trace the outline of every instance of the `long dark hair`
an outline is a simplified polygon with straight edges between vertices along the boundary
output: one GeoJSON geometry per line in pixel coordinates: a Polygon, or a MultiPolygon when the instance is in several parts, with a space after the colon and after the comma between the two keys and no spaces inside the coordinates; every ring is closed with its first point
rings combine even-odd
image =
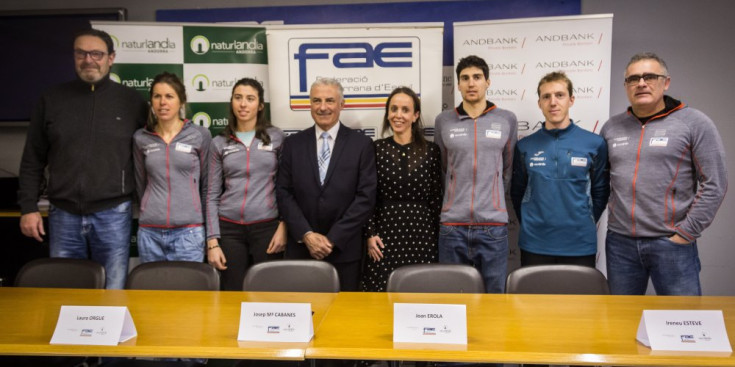
{"type": "MultiPolygon", "coordinates": [[[[153,90],[156,85],[161,83],[169,85],[175,91],[180,102],[181,106],[186,106],[187,99],[185,86],[176,74],[167,72],[163,72],[155,76],[150,88],[149,95],[151,100],[153,97],[153,90]]],[[[152,102],[147,121],[147,127],[150,131],[154,131],[158,123],[158,120],[152,110],[152,102]]]]}
{"type": "Polygon", "coordinates": [[[392,91],[387,100],[385,106],[385,111],[383,119],[382,132],[382,136],[385,137],[387,131],[391,129],[390,123],[388,119],[390,104],[393,97],[397,94],[403,94],[407,95],[412,99],[414,106],[414,112],[419,112],[419,117],[415,122],[411,124],[412,142],[418,150],[422,151],[426,148],[427,143],[422,130],[424,130],[422,117],[420,100],[417,94],[409,87],[398,87],[392,91]]]}
{"type": "Polygon", "coordinates": [[[264,89],[260,82],[252,78],[245,77],[237,81],[233,87],[230,100],[230,107],[228,120],[228,124],[222,132],[228,139],[236,135],[237,127],[237,119],[232,108],[232,97],[233,99],[235,89],[239,86],[249,86],[253,88],[257,91],[259,104],[262,108],[257,112],[255,128],[255,137],[261,140],[264,145],[269,145],[271,141],[269,134],[267,132],[267,128],[271,127],[272,125],[270,121],[266,119],[265,114],[264,89]]]}

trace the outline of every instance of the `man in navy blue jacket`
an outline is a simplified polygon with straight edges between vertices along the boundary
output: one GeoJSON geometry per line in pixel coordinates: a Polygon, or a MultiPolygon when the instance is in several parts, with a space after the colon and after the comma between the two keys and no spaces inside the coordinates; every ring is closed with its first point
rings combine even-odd
{"type": "Polygon", "coordinates": [[[374,149],[371,139],[341,123],[339,117],[345,103],[341,83],[332,79],[319,79],[311,86],[310,95],[311,113],[316,125],[287,138],[283,145],[276,189],[279,211],[288,228],[289,237],[284,258],[295,259],[315,259],[328,261],[336,268],[340,278],[341,291],[358,291],[361,260],[364,252],[362,241],[362,228],[371,215],[376,199],[377,182],[374,149]]]}
{"type": "Polygon", "coordinates": [[[542,129],[519,141],[515,148],[511,194],[514,207],[520,222],[519,246],[521,250],[521,265],[554,264],[574,264],[595,267],[597,247],[596,224],[605,208],[609,193],[609,174],[607,163],[607,144],[601,137],[575,125],[569,117],[569,110],[574,104],[572,81],[562,72],[552,72],[543,77],[539,83],[537,91],[539,97],[538,104],[545,118],[542,129]]]}

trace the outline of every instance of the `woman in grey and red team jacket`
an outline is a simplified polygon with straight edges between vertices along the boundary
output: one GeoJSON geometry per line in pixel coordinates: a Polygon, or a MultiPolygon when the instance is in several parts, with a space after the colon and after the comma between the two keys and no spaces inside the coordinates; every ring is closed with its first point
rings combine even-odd
{"type": "Polygon", "coordinates": [[[281,130],[273,126],[265,117],[264,89],[256,79],[244,78],[236,83],[232,90],[230,115],[228,125],[222,133],[213,139],[209,159],[209,186],[207,196],[207,261],[222,272],[222,289],[227,290],[242,290],[243,277],[250,265],[268,260],[281,258],[286,244],[286,224],[278,220],[279,215],[275,195],[275,181],[282,144],[285,137],[281,130]]]}
{"type": "Polygon", "coordinates": [[[207,184],[207,158],[212,136],[207,129],[182,118],[186,100],[185,86],[175,74],[164,72],[154,78],[150,91],[151,109],[146,127],[139,129],[134,135],[134,157],[137,193],[141,201],[137,242],[141,262],[162,261],[203,261],[205,238],[204,222],[205,218],[204,201],[207,184]]]}

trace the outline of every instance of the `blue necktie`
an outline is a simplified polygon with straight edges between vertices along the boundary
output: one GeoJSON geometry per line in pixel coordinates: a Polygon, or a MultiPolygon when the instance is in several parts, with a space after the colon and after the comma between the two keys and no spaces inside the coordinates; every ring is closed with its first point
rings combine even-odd
{"type": "Polygon", "coordinates": [[[322,144],[322,148],[319,157],[319,170],[320,182],[323,186],[326,175],[328,168],[331,155],[329,144],[330,135],[326,132],[321,133],[322,144]]]}

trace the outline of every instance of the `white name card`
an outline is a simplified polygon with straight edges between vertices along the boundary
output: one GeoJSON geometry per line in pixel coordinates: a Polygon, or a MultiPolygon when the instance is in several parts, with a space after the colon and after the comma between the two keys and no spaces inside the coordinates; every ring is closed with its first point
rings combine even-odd
{"type": "Polygon", "coordinates": [[[313,327],[311,307],[310,303],[277,303],[243,302],[241,306],[240,326],[238,336],[238,341],[269,341],[292,342],[309,342],[313,335],[313,327]]]}
{"type": "Polygon", "coordinates": [[[435,343],[458,344],[467,344],[467,334],[466,305],[433,304],[394,303],[393,341],[407,343],[435,343]]]}
{"type": "Polygon", "coordinates": [[[698,351],[721,352],[732,352],[724,322],[722,310],[644,310],[641,319],[635,339],[654,350],[667,351],[698,351]]]}
{"type": "Polygon", "coordinates": [[[113,346],[137,336],[137,331],[129,311],[127,307],[107,306],[62,306],[54,333],[49,344],[97,345],[106,345],[113,346]]]}

